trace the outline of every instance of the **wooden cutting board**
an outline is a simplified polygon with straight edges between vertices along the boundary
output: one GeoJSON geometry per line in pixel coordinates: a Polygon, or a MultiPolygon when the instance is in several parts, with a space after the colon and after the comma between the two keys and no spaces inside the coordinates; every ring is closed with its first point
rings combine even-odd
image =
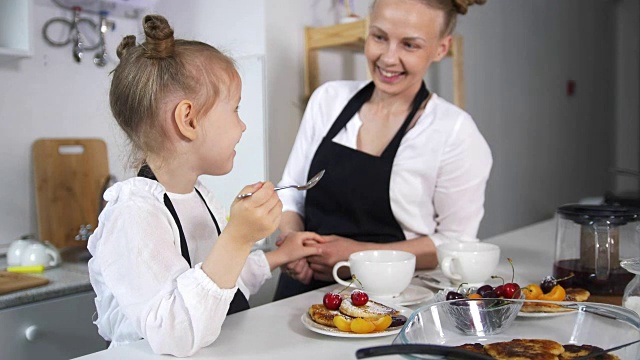
{"type": "Polygon", "coordinates": [[[89,139],[70,138],[66,139],[40,139],[34,142],[33,147],[34,180],[35,184],[38,230],[40,240],[48,240],[59,249],[70,247],[86,247],[86,241],[78,241],[74,238],[79,232],[81,225],[91,225],[91,230],[96,228],[99,209],[102,199],[103,189],[109,177],[107,150],[105,142],[100,139],[89,139]]]}
{"type": "Polygon", "coordinates": [[[0,271],[0,295],[20,290],[31,288],[48,284],[50,282],[47,278],[35,276],[19,273],[15,273],[3,271],[0,271]]]}

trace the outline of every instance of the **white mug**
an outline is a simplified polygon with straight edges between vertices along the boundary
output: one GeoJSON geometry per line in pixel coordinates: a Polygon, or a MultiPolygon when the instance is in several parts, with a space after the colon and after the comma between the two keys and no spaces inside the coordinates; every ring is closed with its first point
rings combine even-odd
{"type": "Polygon", "coordinates": [[[475,242],[454,242],[444,243],[438,246],[436,250],[441,269],[443,273],[452,283],[457,284],[465,283],[471,286],[477,286],[481,285],[493,275],[498,264],[500,256],[500,248],[494,244],[475,242]]]}
{"type": "Polygon", "coordinates": [[[42,265],[46,267],[53,267],[59,265],[62,261],[61,255],[55,247],[46,245],[41,243],[34,243],[25,247],[22,251],[20,265],[23,266],[31,266],[42,265]]]}
{"type": "Polygon", "coordinates": [[[7,266],[21,266],[21,256],[25,247],[38,242],[31,239],[19,239],[12,242],[9,247],[7,253],[7,266]]]}
{"type": "Polygon", "coordinates": [[[335,264],[333,268],[333,277],[341,285],[359,287],[357,281],[351,282],[344,281],[338,277],[338,269],[343,266],[350,267],[351,272],[362,285],[364,291],[372,297],[392,297],[397,296],[408,287],[414,274],[416,259],[415,255],[409,252],[393,250],[368,250],[354,253],[350,255],[348,261],[341,261],[335,264]]]}

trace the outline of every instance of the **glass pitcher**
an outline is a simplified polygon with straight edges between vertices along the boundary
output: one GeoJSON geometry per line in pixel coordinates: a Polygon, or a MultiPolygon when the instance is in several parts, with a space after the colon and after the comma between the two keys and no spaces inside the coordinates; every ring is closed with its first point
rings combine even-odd
{"type": "Polygon", "coordinates": [[[640,257],[640,209],[620,206],[568,204],[557,209],[556,214],[557,221],[556,244],[553,274],[556,279],[574,275],[561,284],[565,287],[577,287],[586,289],[594,295],[623,295],[624,289],[634,276],[621,267],[620,260],[640,257]]]}

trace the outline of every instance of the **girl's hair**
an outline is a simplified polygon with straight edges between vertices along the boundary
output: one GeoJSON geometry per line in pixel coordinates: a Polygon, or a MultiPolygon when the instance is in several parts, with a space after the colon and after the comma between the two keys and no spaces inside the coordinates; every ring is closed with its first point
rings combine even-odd
{"type": "Polygon", "coordinates": [[[111,110],[117,122],[126,134],[132,148],[130,159],[133,166],[141,166],[149,153],[160,153],[166,143],[169,116],[173,119],[175,107],[180,100],[189,99],[194,103],[197,117],[200,113],[204,114],[210,110],[220,96],[229,96],[225,90],[238,75],[233,60],[210,45],[197,41],[174,39],[174,32],[165,18],[159,15],[146,15],[143,20],[143,27],[146,39],[142,44],[136,44],[135,35],[127,35],[118,46],[117,53],[120,62],[114,70],[109,96],[111,110]]]}
{"type": "MultiPolygon", "coordinates": [[[[458,14],[466,14],[469,6],[476,4],[479,5],[485,4],[487,0],[414,0],[434,9],[443,11],[444,17],[443,27],[440,36],[443,37],[452,34],[455,28],[458,14]]],[[[373,10],[377,1],[375,0],[371,8],[373,10]]]]}

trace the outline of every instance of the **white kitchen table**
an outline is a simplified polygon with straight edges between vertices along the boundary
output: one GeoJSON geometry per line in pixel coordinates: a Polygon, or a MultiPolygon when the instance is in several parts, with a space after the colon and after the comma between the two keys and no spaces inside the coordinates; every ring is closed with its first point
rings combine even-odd
{"type": "MultiPolygon", "coordinates": [[[[356,350],[362,348],[390,344],[395,336],[372,338],[343,338],[324,335],[313,332],[304,327],[300,319],[312,303],[322,303],[322,298],[327,289],[321,289],[261,306],[226,317],[220,336],[211,346],[202,349],[191,358],[196,359],[320,359],[324,360],[355,359],[356,350]]],[[[530,283],[538,282],[552,271],[555,237],[555,220],[551,219],[484,240],[499,245],[501,249],[501,260],[496,273],[504,277],[509,282],[511,278],[511,268],[506,258],[513,258],[516,274],[516,281],[523,286],[530,283]]],[[[154,355],[147,341],[142,340],[124,346],[95,353],[79,358],[85,360],[122,359],[138,360],[168,358],[170,357],[154,355]]],[[[400,356],[388,356],[383,359],[400,359],[400,356]]],[[[418,304],[409,307],[416,310],[422,304],[418,304]]],[[[414,283],[420,283],[418,279],[414,279],[414,283]]]]}

